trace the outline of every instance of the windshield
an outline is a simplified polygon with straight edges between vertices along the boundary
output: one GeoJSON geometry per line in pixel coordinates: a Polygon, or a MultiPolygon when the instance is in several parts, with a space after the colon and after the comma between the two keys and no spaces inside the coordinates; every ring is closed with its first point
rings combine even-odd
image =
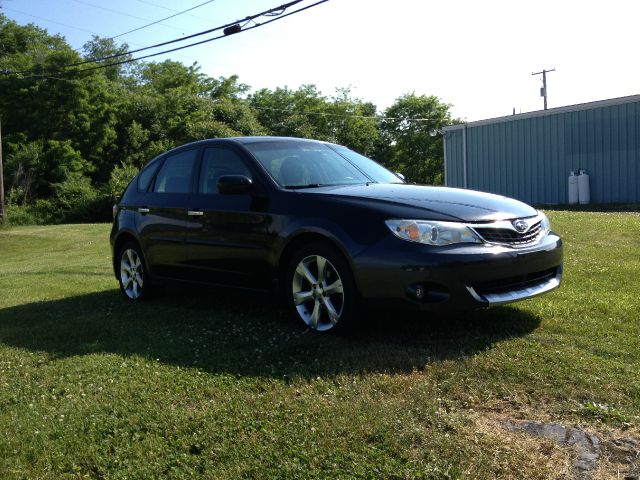
{"type": "Polygon", "coordinates": [[[309,188],[330,185],[348,185],[372,182],[390,183],[390,177],[394,177],[396,183],[402,183],[400,179],[374,162],[343,147],[338,147],[340,152],[322,143],[299,141],[290,141],[264,142],[245,144],[246,148],[250,151],[280,185],[285,188],[309,188]],[[354,156],[360,157],[357,162],[348,157],[342,150],[354,156]]]}
{"type": "Polygon", "coordinates": [[[399,177],[374,161],[362,155],[343,146],[337,145],[331,145],[330,147],[346,158],[373,180],[377,183],[405,183],[399,177]]]}

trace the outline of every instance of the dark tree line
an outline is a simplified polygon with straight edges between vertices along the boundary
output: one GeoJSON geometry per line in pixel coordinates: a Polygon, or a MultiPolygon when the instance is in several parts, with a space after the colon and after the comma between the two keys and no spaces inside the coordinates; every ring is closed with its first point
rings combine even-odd
{"type": "Polygon", "coordinates": [[[85,43],[81,53],[72,49],[63,38],[33,25],[21,26],[0,14],[0,116],[2,120],[5,189],[8,214],[12,222],[55,222],[99,220],[109,218],[109,206],[140,167],[159,153],[184,143],[205,138],[250,135],[275,135],[313,138],[340,143],[375,159],[389,168],[402,173],[412,182],[438,184],[443,182],[442,127],[453,122],[449,106],[436,97],[405,94],[380,115],[373,103],[352,97],[349,89],[338,89],[333,97],[324,95],[313,85],[305,85],[293,90],[286,87],[253,91],[236,76],[212,78],[202,73],[197,63],[189,66],[170,60],[159,62],[135,62],[84,71],[92,63],[71,67],[67,65],[115,54],[127,59],[128,45],[97,37],[85,43]]]}

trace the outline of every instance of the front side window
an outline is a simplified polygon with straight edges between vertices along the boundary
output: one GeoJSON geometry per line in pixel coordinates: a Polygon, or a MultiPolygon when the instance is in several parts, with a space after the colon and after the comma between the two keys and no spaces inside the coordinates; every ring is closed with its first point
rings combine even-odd
{"type": "Polygon", "coordinates": [[[218,182],[222,176],[229,175],[243,175],[252,178],[249,170],[239,155],[234,151],[225,147],[212,147],[204,150],[203,158],[201,166],[199,185],[199,193],[218,193],[218,182]]]}
{"type": "Polygon", "coordinates": [[[197,157],[198,150],[194,149],[181,152],[167,157],[156,178],[153,191],[159,193],[190,193],[191,189],[193,168],[197,157]]]}

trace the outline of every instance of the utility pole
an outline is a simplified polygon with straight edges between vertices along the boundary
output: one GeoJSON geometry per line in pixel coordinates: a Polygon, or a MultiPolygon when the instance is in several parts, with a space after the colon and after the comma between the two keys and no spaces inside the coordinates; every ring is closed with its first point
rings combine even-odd
{"type": "Polygon", "coordinates": [[[546,77],[546,73],[555,71],[555,68],[549,70],[544,69],[540,72],[536,72],[531,74],[534,75],[538,75],[542,74],[543,78],[543,86],[540,91],[540,95],[544,97],[544,110],[547,110],[547,90],[546,77]]]}
{"type": "Polygon", "coordinates": [[[2,145],[2,133],[1,116],[0,119],[0,223],[4,222],[4,193],[3,172],[3,168],[2,145]]]}

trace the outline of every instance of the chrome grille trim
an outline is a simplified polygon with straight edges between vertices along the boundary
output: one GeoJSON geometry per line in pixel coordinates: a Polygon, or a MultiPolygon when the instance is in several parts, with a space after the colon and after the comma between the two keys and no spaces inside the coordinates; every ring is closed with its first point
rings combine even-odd
{"type": "Polygon", "coordinates": [[[481,224],[467,224],[483,241],[489,244],[502,245],[517,248],[526,247],[534,244],[543,238],[545,233],[542,229],[542,214],[537,216],[520,219],[526,221],[528,226],[527,230],[521,233],[516,230],[512,222],[507,220],[481,224]]]}
{"type": "Polygon", "coordinates": [[[479,227],[473,228],[480,237],[490,243],[494,243],[512,245],[524,245],[534,242],[541,231],[541,222],[537,222],[536,224],[529,228],[530,229],[522,234],[514,230],[501,228],[495,228],[479,227]]]}

